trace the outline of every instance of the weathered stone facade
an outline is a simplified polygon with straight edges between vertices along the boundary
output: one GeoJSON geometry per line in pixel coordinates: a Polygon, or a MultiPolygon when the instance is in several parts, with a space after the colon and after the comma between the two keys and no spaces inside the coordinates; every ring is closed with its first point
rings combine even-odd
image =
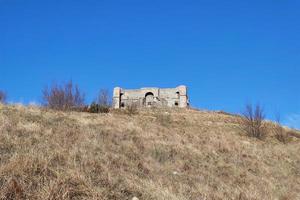
{"type": "Polygon", "coordinates": [[[140,107],[177,107],[184,108],[189,106],[189,102],[187,92],[187,87],[183,85],[175,88],[152,88],[130,89],[125,89],[118,87],[114,88],[113,97],[113,107],[117,109],[120,108],[124,108],[130,105],[134,104],[140,107]]]}

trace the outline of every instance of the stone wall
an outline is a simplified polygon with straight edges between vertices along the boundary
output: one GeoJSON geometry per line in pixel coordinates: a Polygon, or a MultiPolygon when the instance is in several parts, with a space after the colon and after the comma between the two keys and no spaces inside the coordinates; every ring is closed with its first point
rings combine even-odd
{"type": "Polygon", "coordinates": [[[179,107],[183,108],[189,106],[189,103],[187,93],[187,87],[182,85],[175,88],[152,88],[130,89],[125,89],[118,87],[114,88],[113,97],[113,107],[117,109],[120,108],[125,108],[130,105],[134,104],[140,107],[179,107]]]}

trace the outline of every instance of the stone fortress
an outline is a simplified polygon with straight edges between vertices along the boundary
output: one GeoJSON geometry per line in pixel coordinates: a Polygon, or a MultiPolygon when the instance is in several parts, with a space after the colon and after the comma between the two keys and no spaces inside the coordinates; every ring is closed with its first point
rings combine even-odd
{"type": "Polygon", "coordinates": [[[131,89],[124,89],[119,87],[115,87],[113,93],[113,106],[115,109],[124,108],[134,104],[138,107],[177,107],[184,108],[189,106],[189,101],[187,93],[187,87],[183,85],[173,88],[157,88],[149,87],[151,88],[131,89]]]}

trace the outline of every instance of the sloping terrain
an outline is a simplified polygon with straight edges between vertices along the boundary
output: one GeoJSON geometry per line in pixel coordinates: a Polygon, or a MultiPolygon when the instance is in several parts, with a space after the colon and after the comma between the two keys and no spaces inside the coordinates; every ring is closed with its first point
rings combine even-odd
{"type": "Polygon", "coordinates": [[[74,112],[57,112],[31,107],[0,105],[0,199],[144,199],[163,199],[167,200],[208,199],[276,199],[281,200],[300,199],[300,138],[294,137],[286,144],[279,142],[273,135],[269,135],[264,141],[246,136],[240,125],[240,117],[221,113],[190,110],[141,110],[138,114],[132,115],[116,111],[106,114],[94,114],[74,112]]]}

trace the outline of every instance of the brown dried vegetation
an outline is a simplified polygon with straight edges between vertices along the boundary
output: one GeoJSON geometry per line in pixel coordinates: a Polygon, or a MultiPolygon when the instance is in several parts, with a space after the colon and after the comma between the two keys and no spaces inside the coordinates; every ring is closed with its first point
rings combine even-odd
{"type": "Polygon", "coordinates": [[[265,116],[263,108],[258,104],[254,108],[251,104],[247,104],[243,113],[243,119],[242,121],[243,127],[246,132],[248,136],[253,137],[260,139],[264,139],[266,137],[267,133],[266,128],[263,123],[265,118],[265,116]]]}
{"type": "Polygon", "coordinates": [[[7,96],[5,92],[1,90],[0,91],[0,103],[5,103],[6,101],[7,96]]]}
{"type": "Polygon", "coordinates": [[[53,84],[50,88],[46,87],[43,89],[42,93],[44,104],[46,107],[57,110],[61,110],[65,111],[70,110],[75,110],[80,111],[85,108],[84,107],[84,93],[79,89],[78,85],[74,85],[72,81],[68,81],[67,83],[63,84],[53,84]]]}
{"type": "MultiPolygon", "coordinates": [[[[264,140],[257,140],[242,133],[239,117],[219,113],[190,110],[170,110],[150,109],[140,110],[136,115],[129,115],[124,112],[114,112],[98,114],[71,112],[63,112],[30,107],[0,105],[0,199],[131,199],[135,196],[141,199],[168,199],[172,200],[203,199],[212,199],[216,200],[227,199],[300,199],[300,139],[292,135],[289,142],[285,144],[277,140],[271,130],[264,140]]],[[[299,132],[289,129],[295,136],[299,136],[299,132]]],[[[267,126],[273,125],[266,122],[267,126]]]]}

